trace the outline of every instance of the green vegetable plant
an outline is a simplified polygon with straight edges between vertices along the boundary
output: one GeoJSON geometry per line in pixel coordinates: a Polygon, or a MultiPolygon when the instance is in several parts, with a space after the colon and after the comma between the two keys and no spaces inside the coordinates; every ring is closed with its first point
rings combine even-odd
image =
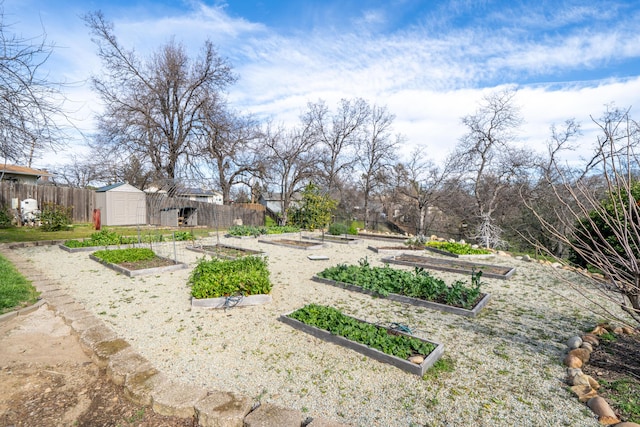
{"type": "Polygon", "coordinates": [[[465,281],[457,281],[449,286],[443,280],[433,276],[422,268],[416,268],[412,271],[394,269],[386,265],[382,267],[371,267],[367,259],[360,260],[359,265],[350,265],[340,264],[334,267],[330,267],[318,273],[319,277],[357,286],[383,296],[387,296],[392,293],[471,310],[481,295],[481,271],[472,272],[470,287],[465,281]]]}
{"type": "Polygon", "coordinates": [[[233,226],[228,229],[228,234],[232,236],[240,237],[245,236],[252,236],[257,237],[261,235],[270,234],[280,234],[294,232],[299,232],[301,228],[293,226],[268,226],[270,227],[263,226],[259,227],[253,226],[240,225],[238,226],[233,226]]]}
{"type": "Polygon", "coordinates": [[[191,274],[188,283],[191,287],[191,293],[194,298],[199,299],[241,295],[245,296],[270,293],[272,287],[267,266],[267,262],[263,257],[248,256],[232,260],[222,260],[215,258],[207,260],[206,258],[200,259],[191,274]]]}
{"type": "Polygon", "coordinates": [[[420,355],[427,356],[435,349],[435,345],[409,336],[391,333],[386,328],[368,323],[345,315],[335,308],[314,304],[310,304],[295,311],[287,316],[303,323],[359,343],[397,357],[406,359],[413,355],[420,355]]]}
{"type": "MultiPolygon", "coordinates": [[[[139,237],[135,236],[124,236],[107,229],[102,230],[91,234],[89,238],[81,241],[79,240],[68,240],[64,242],[64,245],[70,248],[120,245],[154,242],[160,242],[164,240],[163,234],[146,234],[139,237]]],[[[193,240],[192,232],[175,232],[175,240],[193,240]]]]}
{"type": "Polygon", "coordinates": [[[459,255],[476,255],[491,254],[492,252],[488,250],[481,248],[474,248],[470,245],[456,242],[440,241],[431,240],[426,242],[425,246],[459,255]]]}
{"type": "Polygon", "coordinates": [[[104,250],[97,251],[93,253],[94,256],[108,263],[115,264],[119,264],[127,262],[134,262],[151,260],[158,256],[150,249],[146,248],[128,248],[126,249],[104,250]]]}

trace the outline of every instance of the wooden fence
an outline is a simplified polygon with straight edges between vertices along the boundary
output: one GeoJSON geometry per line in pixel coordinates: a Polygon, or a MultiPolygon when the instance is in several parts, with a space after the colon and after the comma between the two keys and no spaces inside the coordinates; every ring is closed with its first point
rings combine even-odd
{"type": "Polygon", "coordinates": [[[95,207],[95,191],[81,188],[63,187],[51,185],[44,185],[2,181],[0,184],[0,208],[12,208],[14,200],[18,207],[20,201],[30,198],[35,199],[40,210],[47,203],[51,203],[63,206],[72,207],[72,218],[74,223],[86,223],[91,222],[93,210],[95,207]]]}
{"type": "MultiPolygon", "coordinates": [[[[206,226],[213,228],[227,228],[237,223],[259,226],[263,225],[265,217],[264,206],[257,204],[249,204],[226,206],[149,194],[146,199],[147,209],[147,224],[154,225],[161,225],[160,217],[163,209],[167,209],[187,207],[193,208],[197,213],[197,225],[206,226]]],[[[1,181],[0,186],[0,208],[12,208],[12,200],[19,206],[19,201],[30,198],[35,199],[40,209],[47,203],[51,203],[63,206],[72,207],[72,218],[74,223],[91,223],[95,206],[95,191],[88,189],[1,181]]]]}

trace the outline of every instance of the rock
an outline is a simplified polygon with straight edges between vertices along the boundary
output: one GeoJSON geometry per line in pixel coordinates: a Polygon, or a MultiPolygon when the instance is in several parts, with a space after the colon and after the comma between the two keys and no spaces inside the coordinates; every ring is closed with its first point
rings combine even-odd
{"type": "Polygon", "coordinates": [[[624,332],[623,333],[623,328],[621,327],[616,327],[613,331],[614,334],[619,335],[623,334],[624,332]]]}
{"type": "Polygon", "coordinates": [[[623,423],[616,424],[615,427],[640,427],[640,424],[639,424],[632,422],[621,422],[623,423]]]}
{"type": "Polygon", "coordinates": [[[581,348],[583,348],[589,351],[589,352],[593,352],[593,348],[592,344],[591,344],[587,342],[583,342],[580,347],[581,348]]]}
{"type": "Polygon", "coordinates": [[[632,335],[636,333],[635,332],[633,328],[624,326],[626,327],[622,327],[622,330],[624,334],[632,335]]]}
{"type": "Polygon", "coordinates": [[[466,241],[463,239],[462,238],[459,242],[460,244],[465,245],[466,245],[466,241]]]}
{"type": "Polygon", "coordinates": [[[582,373],[577,375],[573,376],[573,381],[572,385],[576,386],[579,385],[587,385],[593,389],[596,390],[600,387],[598,382],[590,376],[586,374],[582,373]]]}
{"type": "Polygon", "coordinates": [[[522,256],[522,260],[527,262],[531,262],[531,257],[528,255],[526,254],[522,256]]]}
{"type": "Polygon", "coordinates": [[[568,354],[579,358],[583,363],[583,364],[588,362],[589,361],[591,352],[583,348],[578,348],[570,351],[568,354]]]}
{"type": "Polygon", "coordinates": [[[570,385],[575,385],[574,382],[574,378],[575,376],[583,374],[583,371],[579,368],[567,368],[566,382],[570,385]]]}
{"type": "Polygon", "coordinates": [[[568,348],[573,349],[580,348],[583,342],[581,338],[578,336],[573,336],[567,340],[567,347],[570,347],[568,348]]]}
{"type": "Polygon", "coordinates": [[[582,336],[583,343],[584,342],[589,342],[592,346],[597,347],[599,344],[599,340],[595,335],[591,334],[586,334],[582,336]]]}
{"type": "Polygon", "coordinates": [[[555,262],[551,264],[552,267],[557,269],[562,267],[562,264],[558,262],[555,262]]]}
{"type": "Polygon", "coordinates": [[[615,414],[605,399],[599,396],[597,396],[592,398],[587,401],[587,406],[598,416],[598,420],[600,424],[607,425],[616,424],[620,422],[620,420],[615,414]]]}
{"type": "Polygon", "coordinates": [[[564,365],[570,368],[581,368],[583,365],[583,361],[579,358],[570,354],[568,354],[564,359],[563,361],[564,365]]]}
{"type": "Polygon", "coordinates": [[[419,365],[423,363],[424,361],[424,357],[419,355],[415,355],[417,356],[412,356],[408,358],[408,362],[409,361],[412,363],[419,365]]]}
{"type": "Polygon", "coordinates": [[[581,402],[585,402],[597,396],[597,392],[588,385],[578,385],[570,387],[570,388],[578,397],[581,402]]]}
{"type": "Polygon", "coordinates": [[[606,327],[605,329],[602,325],[598,325],[590,332],[593,334],[599,336],[607,332],[606,327]]]}

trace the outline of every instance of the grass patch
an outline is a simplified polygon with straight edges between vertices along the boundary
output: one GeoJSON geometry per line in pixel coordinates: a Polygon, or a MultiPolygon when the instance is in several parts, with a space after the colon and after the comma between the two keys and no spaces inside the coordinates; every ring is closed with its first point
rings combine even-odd
{"type": "Polygon", "coordinates": [[[455,368],[455,364],[454,360],[449,357],[442,357],[423,375],[422,379],[426,381],[430,381],[439,379],[443,375],[449,373],[454,372],[455,368]]]}
{"type": "Polygon", "coordinates": [[[39,294],[30,282],[16,270],[14,266],[7,259],[0,255],[0,276],[3,280],[0,280],[0,314],[31,305],[37,302],[39,294]]]}
{"type": "Polygon", "coordinates": [[[605,387],[608,391],[608,398],[613,402],[613,406],[621,413],[622,419],[631,422],[640,423],[640,382],[624,378],[608,382],[601,379],[601,386],[605,387]]]}

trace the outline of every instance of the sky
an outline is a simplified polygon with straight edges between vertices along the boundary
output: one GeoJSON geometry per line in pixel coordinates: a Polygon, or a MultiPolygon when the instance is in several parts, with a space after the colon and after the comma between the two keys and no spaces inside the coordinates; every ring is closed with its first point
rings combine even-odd
{"type": "MultiPolygon", "coordinates": [[[[341,99],[364,98],[372,105],[385,106],[395,117],[393,131],[405,137],[406,145],[398,154],[406,159],[413,147],[426,145],[429,158],[441,163],[466,132],[461,118],[475,113],[485,95],[507,88],[518,90],[515,100],[524,121],[517,134],[517,143],[543,152],[552,126],[573,118],[583,125],[577,154],[587,157],[598,133],[592,118],[600,118],[608,105],[631,109],[631,117],[640,117],[640,0],[543,0],[533,1],[451,0],[447,1],[391,0],[265,0],[261,1],[133,0],[3,0],[4,22],[12,31],[24,37],[44,37],[56,47],[42,70],[51,81],[63,82],[71,119],[86,137],[95,127],[94,116],[101,108],[99,98],[92,92],[89,80],[92,75],[100,75],[102,67],[82,15],[100,10],[111,23],[120,43],[145,58],[173,37],[185,45],[194,58],[207,39],[213,42],[221,56],[227,57],[239,79],[229,90],[228,97],[233,109],[293,126],[308,103],[324,100],[332,110],[341,99]]],[[[47,167],[67,161],[71,153],[81,153],[84,142],[78,134],[72,134],[67,150],[35,161],[34,167],[47,167]]]]}

